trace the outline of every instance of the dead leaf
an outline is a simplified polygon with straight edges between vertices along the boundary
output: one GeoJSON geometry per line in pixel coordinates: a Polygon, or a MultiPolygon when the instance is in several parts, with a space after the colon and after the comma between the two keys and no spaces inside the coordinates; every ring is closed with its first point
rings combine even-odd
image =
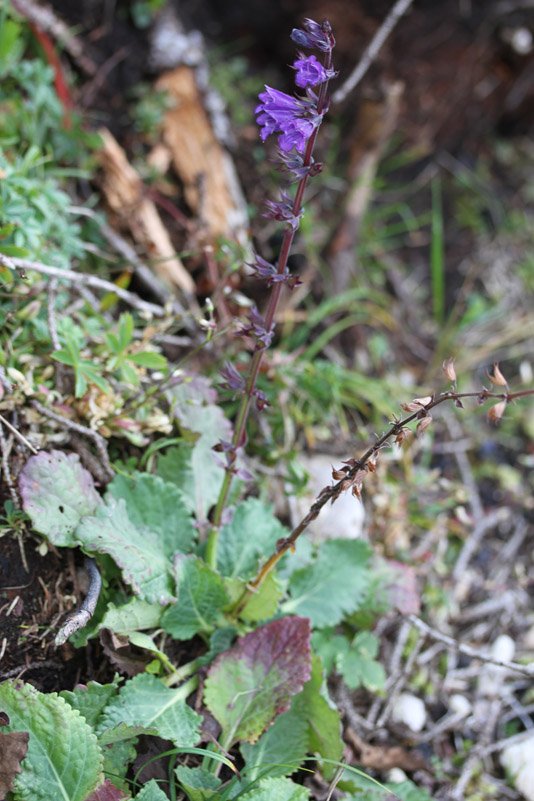
{"type": "Polygon", "coordinates": [[[345,738],[353,749],[358,762],[364,767],[380,771],[387,771],[397,767],[407,771],[412,771],[427,768],[426,763],[421,754],[409,751],[400,746],[373,746],[366,743],[358,736],[354,730],[349,727],[345,731],[345,738]]]}
{"type": "Polygon", "coordinates": [[[122,790],[116,787],[107,778],[85,801],[122,801],[130,797],[122,790]]]}
{"type": "MultiPolygon", "coordinates": [[[[21,772],[21,763],[26,755],[28,748],[29,732],[16,732],[0,733],[0,801],[4,801],[6,795],[13,787],[13,783],[17,774],[21,772]]],[[[4,725],[9,722],[9,718],[3,713],[1,713],[0,725],[4,725]]]]}

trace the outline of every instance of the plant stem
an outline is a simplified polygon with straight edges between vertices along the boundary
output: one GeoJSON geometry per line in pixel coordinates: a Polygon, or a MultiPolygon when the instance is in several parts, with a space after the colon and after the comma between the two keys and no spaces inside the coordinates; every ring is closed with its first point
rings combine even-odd
{"type": "MultiPolygon", "coordinates": [[[[232,443],[234,450],[244,445],[247,422],[256,383],[266,348],[257,347],[251,361],[245,387],[235,422],[232,443]]],[[[213,516],[212,526],[207,539],[205,559],[209,567],[216,568],[217,560],[217,549],[222,517],[227,502],[232,480],[231,466],[227,466],[213,516]]],[[[289,256],[297,229],[289,225],[284,234],[277,264],[278,275],[285,273],[289,256]]],[[[282,288],[282,282],[275,282],[272,286],[264,318],[266,331],[271,331],[282,288]]],[[[301,212],[304,194],[310,173],[306,172],[298,183],[292,208],[293,217],[298,218],[301,212]]],[[[303,160],[303,167],[309,167],[312,162],[312,156],[319,128],[318,125],[313,131],[307,143],[303,160]]],[[[317,105],[317,114],[322,114],[326,111],[328,82],[324,82],[320,88],[317,105]]],[[[325,65],[326,70],[332,69],[332,55],[328,52],[325,65]]]]}
{"type": "Polygon", "coordinates": [[[357,472],[365,468],[366,463],[383,447],[390,438],[399,435],[408,424],[424,416],[432,409],[446,401],[459,401],[470,398],[476,398],[481,402],[491,399],[501,400],[508,403],[521,398],[534,395],[534,389],[528,389],[510,393],[498,393],[484,389],[478,392],[468,392],[460,393],[453,391],[443,393],[435,397],[419,410],[396,422],[352,465],[343,478],[333,485],[325,487],[319,494],[306,515],[291,532],[288,538],[280,540],[277,544],[276,550],[260,568],[255,578],[249,583],[232,610],[232,615],[237,617],[248,601],[255,593],[286,552],[294,549],[296,542],[300,536],[317,517],[324,506],[329,502],[334,502],[345,491],[357,472]]]}
{"type": "MultiPolygon", "coordinates": [[[[164,679],[164,682],[167,687],[171,687],[176,684],[193,675],[199,667],[199,660],[195,659],[190,662],[185,664],[164,679]]],[[[191,683],[191,690],[187,694],[189,695],[195,689],[198,682],[197,676],[190,680],[192,681],[182,686],[188,688],[191,683]]]]}

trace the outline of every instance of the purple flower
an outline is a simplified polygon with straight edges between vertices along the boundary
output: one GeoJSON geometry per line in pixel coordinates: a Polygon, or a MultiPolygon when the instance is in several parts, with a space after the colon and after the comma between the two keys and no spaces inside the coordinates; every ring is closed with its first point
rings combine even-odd
{"type": "Polygon", "coordinates": [[[279,144],[282,151],[287,152],[294,148],[299,152],[303,152],[307,142],[313,131],[314,127],[321,120],[316,120],[317,115],[313,116],[314,100],[296,98],[266,85],[264,92],[260,93],[259,98],[262,102],[256,107],[257,122],[261,128],[260,135],[263,142],[268,136],[274,133],[280,133],[279,144]],[[311,114],[311,118],[305,117],[311,114]]]}
{"type": "Polygon", "coordinates": [[[248,323],[242,326],[239,332],[242,335],[249,335],[251,334],[257,338],[257,348],[268,348],[270,345],[274,335],[274,325],[269,329],[267,329],[264,318],[260,314],[256,308],[252,308],[249,314],[249,319],[248,323]]]}
{"type": "Polygon", "coordinates": [[[280,201],[267,200],[265,204],[266,210],[263,215],[268,219],[272,219],[281,222],[286,222],[295,230],[299,227],[300,219],[303,213],[301,209],[298,215],[295,215],[293,209],[293,201],[286,192],[282,191],[280,201]]]}
{"type": "Polygon", "coordinates": [[[237,392],[243,391],[245,387],[245,381],[243,377],[230,362],[227,362],[224,367],[220,372],[220,376],[223,378],[224,384],[227,388],[237,392]]]}
{"type": "Polygon", "coordinates": [[[308,86],[315,86],[328,80],[331,76],[314,54],[307,57],[301,57],[294,62],[293,67],[296,71],[295,84],[302,89],[308,86]]]}
{"type": "Polygon", "coordinates": [[[293,275],[288,271],[287,266],[284,272],[279,273],[275,265],[267,261],[257,254],[255,262],[252,266],[258,278],[265,280],[268,287],[276,283],[285,283],[291,290],[302,283],[297,275],[293,275]]]}

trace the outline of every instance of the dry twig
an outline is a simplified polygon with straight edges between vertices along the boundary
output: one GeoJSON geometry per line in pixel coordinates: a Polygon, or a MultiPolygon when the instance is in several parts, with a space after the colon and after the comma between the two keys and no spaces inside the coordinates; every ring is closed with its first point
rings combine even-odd
{"type": "Polygon", "coordinates": [[[0,264],[5,267],[15,272],[30,271],[68,281],[76,286],[80,284],[113,293],[129,305],[141,312],[158,317],[164,317],[167,313],[163,307],[144,301],[135,294],[99,277],[68,269],[59,268],[33,261],[6,256],[0,253],[0,264]]]}
{"type": "Polygon", "coordinates": [[[75,422],[49,409],[38,401],[34,400],[30,404],[41,414],[56,422],[63,427],[72,430],[89,438],[93,441],[102,461],[102,465],[109,480],[114,477],[114,472],[110,462],[105,439],[97,432],[90,428],[75,422]]]}
{"type": "Polygon", "coordinates": [[[518,663],[500,660],[493,657],[489,654],[461,643],[449,636],[444,634],[433,628],[415,615],[409,615],[407,618],[410,622],[415,627],[425,635],[445,644],[452,650],[463,654],[471,658],[479,660],[485,663],[492,664],[528,676],[534,676],[534,663],[527,665],[522,665],[518,663]]]}
{"type": "Polygon", "coordinates": [[[383,45],[399,21],[405,14],[412,4],[413,0],[397,0],[397,1],[365,50],[360,61],[346,80],[337,90],[332,97],[333,103],[341,103],[348,95],[360,82],[376,58],[383,45]]]}

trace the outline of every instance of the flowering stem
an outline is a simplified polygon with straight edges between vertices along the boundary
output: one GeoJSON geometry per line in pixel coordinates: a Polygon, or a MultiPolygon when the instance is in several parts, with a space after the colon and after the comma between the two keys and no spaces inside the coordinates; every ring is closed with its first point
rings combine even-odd
{"type": "MultiPolygon", "coordinates": [[[[232,445],[235,450],[243,445],[250,408],[265,349],[265,347],[257,347],[251,360],[243,394],[235,422],[232,445]]],[[[208,536],[205,555],[206,561],[212,568],[216,568],[218,540],[222,517],[227,501],[232,479],[232,466],[227,465],[223,481],[213,516],[211,529],[208,536]]],[[[288,260],[297,229],[293,225],[288,225],[283,238],[277,264],[277,274],[282,276],[286,271],[288,260]]],[[[273,282],[264,318],[266,331],[271,331],[282,288],[282,282],[273,282]]],[[[298,183],[292,207],[293,217],[298,219],[301,212],[304,194],[309,176],[307,169],[298,183]]],[[[310,167],[319,126],[315,126],[305,148],[303,160],[303,168],[310,167]]],[[[320,85],[316,112],[321,116],[326,110],[328,94],[328,80],[320,85]]],[[[325,57],[325,70],[332,71],[332,54],[330,50],[325,57]]]]}
{"type": "Polygon", "coordinates": [[[286,552],[294,549],[297,540],[319,514],[322,508],[329,502],[334,502],[343,493],[354,478],[391,438],[399,435],[407,425],[425,415],[432,409],[446,401],[459,401],[470,398],[477,398],[481,404],[489,399],[496,399],[508,403],[521,398],[534,395],[534,389],[527,389],[511,393],[507,392],[499,393],[483,389],[482,391],[460,393],[452,391],[443,393],[433,398],[418,410],[404,418],[395,422],[360,458],[353,463],[342,479],[322,490],[305,516],[291,532],[287,538],[279,540],[275,551],[260,568],[255,578],[249,583],[232,610],[233,616],[237,617],[248,601],[255,593],[286,552]]]}

